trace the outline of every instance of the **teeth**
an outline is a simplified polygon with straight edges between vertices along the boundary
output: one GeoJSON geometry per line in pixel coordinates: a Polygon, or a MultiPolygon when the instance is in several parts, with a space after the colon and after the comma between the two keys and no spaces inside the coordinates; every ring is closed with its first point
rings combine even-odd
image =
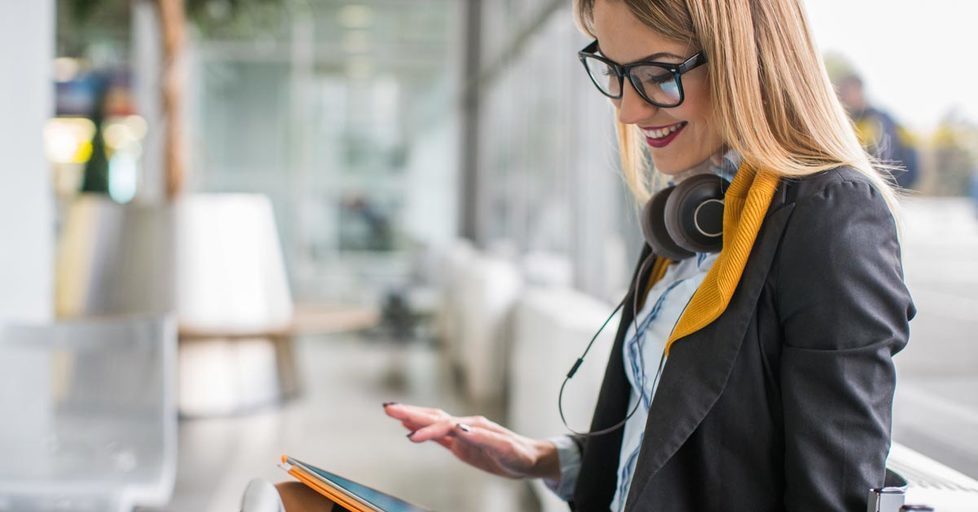
{"type": "Polygon", "coordinates": [[[643,130],[646,136],[650,138],[656,139],[660,139],[665,137],[676,131],[683,126],[684,123],[678,123],[664,128],[658,129],[649,129],[643,130]]]}

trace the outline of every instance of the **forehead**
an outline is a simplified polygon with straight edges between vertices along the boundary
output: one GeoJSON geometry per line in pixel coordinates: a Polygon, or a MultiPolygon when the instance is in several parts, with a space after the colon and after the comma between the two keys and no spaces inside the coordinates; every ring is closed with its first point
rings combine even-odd
{"type": "Polygon", "coordinates": [[[620,63],[632,62],[660,53],[670,54],[678,58],[685,56],[689,51],[689,45],[666,37],[659,32],[646,25],[633,14],[625,2],[618,0],[595,0],[593,12],[593,28],[602,54],[610,59],[620,63]]]}

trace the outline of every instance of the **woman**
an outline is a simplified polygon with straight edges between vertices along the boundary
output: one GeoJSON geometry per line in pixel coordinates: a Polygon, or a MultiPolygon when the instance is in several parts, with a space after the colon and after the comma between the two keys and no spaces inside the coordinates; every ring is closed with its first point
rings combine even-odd
{"type": "Polygon", "coordinates": [[[914,309],[902,275],[893,190],[869,161],[831,87],[799,0],[577,0],[575,7],[580,26],[597,41],[581,54],[592,80],[616,107],[625,177],[639,202],[648,200],[642,150],[647,150],[656,172],[675,179],[702,172],[724,172],[723,160],[740,162],[725,199],[722,251],[670,263],[646,247],[640,261],[652,254],[652,264],[638,270],[639,283],[655,283],[630,289],[590,430],[610,429],[627,417],[624,427],[604,435],[527,439],[483,418],[455,418],[439,410],[397,404],[384,406],[387,414],[403,422],[413,442],[437,441],[465,462],[500,476],[543,479],[577,510],[735,511],[792,510],[865,510],[868,489],[881,486],[888,449],[895,376],[891,357],[905,346],[914,309]],[[648,61],[684,67],[673,74],[674,81],[658,79],[648,61]],[[646,290],[637,319],[632,316],[636,290],[646,290]],[[656,363],[666,360],[656,385],[656,363]]]}
{"type": "Polygon", "coordinates": [[[402,422],[414,443],[437,441],[465,463],[510,478],[542,478],[577,511],[668,511],[865,510],[868,489],[882,485],[889,440],[895,376],[891,357],[905,346],[914,309],[902,277],[894,192],[869,161],[830,85],[799,0],[578,0],[574,5],[580,27],[596,40],[580,56],[595,85],[616,107],[624,175],[637,200],[648,201],[646,152],[658,173],[681,184],[692,176],[728,176],[722,215],[722,250],[717,254],[654,238],[644,249],[629,292],[591,426],[596,435],[564,436],[543,440],[525,438],[481,417],[455,418],[442,410],[385,403],[386,414],[402,422]]]}

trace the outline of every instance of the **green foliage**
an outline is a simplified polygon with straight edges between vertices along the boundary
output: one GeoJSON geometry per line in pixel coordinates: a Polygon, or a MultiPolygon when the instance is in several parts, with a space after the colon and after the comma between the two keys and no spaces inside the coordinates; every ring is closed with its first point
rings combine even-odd
{"type": "Polygon", "coordinates": [[[933,142],[934,168],[936,175],[933,193],[937,195],[966,195],[972,176],[978,169],[978,125],[964,119],[956,112],[952,111],[947,114],[941,122],[934,135],[933,142]]]}
{"type": "Polygon", "coordinates": [[[94,44],[108,43],[115,46],[128,44],[131,13],[128,0],[57,0],[57,52],[58,56],[79,57],[85,56],[88,48],[94,44]]]}
{"type": "Polygon", "coordinates": [[[96,127],[96,131],[92,140],[92,155],[85,165],[81,191],[91,193],[109,194],[110,172],[109,161],[104,138],[105,116],[105,110],[107,94],[107,85],[103,84],[98,89],[95,112],[93,113],[92,120],[96,127]]]}

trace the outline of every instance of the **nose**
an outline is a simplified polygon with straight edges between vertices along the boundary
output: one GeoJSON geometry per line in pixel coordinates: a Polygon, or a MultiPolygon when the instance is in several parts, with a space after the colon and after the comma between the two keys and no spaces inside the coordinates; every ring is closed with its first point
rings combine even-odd
{"type": "Polygon", "coordinates": [[[622,99],[613,101],[618,111],[618,120],[623,124],[638,124],[643,121],[651,118],[658,112],[658,108],[643,99],[636,91],[628,79],[624,80],[622,99]]]}

